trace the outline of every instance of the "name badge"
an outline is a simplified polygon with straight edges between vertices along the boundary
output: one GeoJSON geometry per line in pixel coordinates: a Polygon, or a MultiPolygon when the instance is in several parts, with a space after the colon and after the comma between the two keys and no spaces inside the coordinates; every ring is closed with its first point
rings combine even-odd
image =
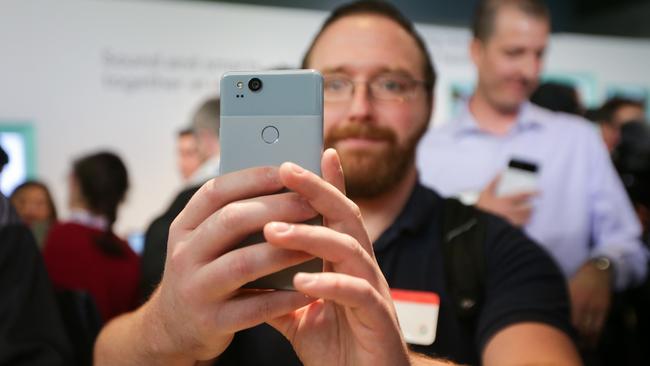
{"type": "Polygon", "coordinates": [[[436,334],[440,300],[436,293],[419,291],[395,289],[391,289],[391,294],[396,310],[398,319],[402,333],[406,342],[411,344],[420,345],[430,345],[434,343],[436,334]]]}

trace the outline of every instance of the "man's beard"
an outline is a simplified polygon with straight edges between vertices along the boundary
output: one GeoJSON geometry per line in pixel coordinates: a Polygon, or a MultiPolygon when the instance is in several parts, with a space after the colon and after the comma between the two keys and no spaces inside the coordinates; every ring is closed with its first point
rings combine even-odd
{"type": "Polygon", "coordinates": [[[398,144],[396,135],[391,129],[361,122],[362,123],[349,123],[330,131],[325,139],[325,146],[336,148],[337,142],[349,138],[363,138],[373,140],[384,141],[386,145],[376,150],[337,150],[340,157],[345,179],[346,193],[348,197],[365,199],[374,198],[391,190],[403,180],[414,161],[416,147],[419,140],[426,130],[427,124],[423,123],[417,132],[410,136],[402,147],[398,144]]]}

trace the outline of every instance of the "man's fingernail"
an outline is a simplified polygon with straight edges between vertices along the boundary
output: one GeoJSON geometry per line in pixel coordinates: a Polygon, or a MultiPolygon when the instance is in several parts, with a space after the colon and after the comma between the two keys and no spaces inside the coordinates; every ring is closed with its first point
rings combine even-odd
{"type": "Polygon", "coordinates": [[[292,225],[282,222],[274,222],[270,224],[272,229],[276,232],[279,233],[285,233],[291,230],[292,225]]]}
{"type": "Polygon", "coordinates": [[[291,163],[291,167],[294,172],[300,174],[304,172],[304,169],[298,165],[293,163],[291,163]]]}
{"type": "Polygon", "coordinates": [[[295,275],[294,279],[294,283],[297,285],[307,286],[311,286],[315,284],[316,283],[318,279],[318,275],[316,274],[300,272],[295,275]]]}

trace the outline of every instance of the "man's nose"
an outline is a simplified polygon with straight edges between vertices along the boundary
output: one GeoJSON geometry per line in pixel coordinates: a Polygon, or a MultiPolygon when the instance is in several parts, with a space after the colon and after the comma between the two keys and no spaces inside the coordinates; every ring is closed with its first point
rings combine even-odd
{"type": "Polygon", "coordinates": [[[521,68],[522,75],[529,81],[536,81],[538,80],[542,65],[542,60],[535,55],[531,55],[526,57],[521,68]]]}
{"type": "Polygon", "coordinates": [[[352,94],[349,109],[350,120],[358,120],[362,121],[366,119],[370,114],[372,110],[372,105],[370,91],[367,83],[362,83],[356,84],[352,94]]]}

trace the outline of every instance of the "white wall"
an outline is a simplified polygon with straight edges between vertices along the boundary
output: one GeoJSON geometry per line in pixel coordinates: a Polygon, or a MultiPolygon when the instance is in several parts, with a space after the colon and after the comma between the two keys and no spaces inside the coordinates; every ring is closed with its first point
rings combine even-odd
{"type": "MultiPolygon", "coordinates": [[[[176,131],[186,125],[194,109],[205,97],[218,94],[218,78],[226,70],[251,69],[297,65],[306,47],[326,15],[322,12],[225,4],[208,4],[199,2],[90,0],[0,0],[0,121],[22,121],[32,123],[35,129],[39,177],[50,184],[58,206],[65,217],[66,179],[71,160],[83,154],[103,147],[117,152],[126,160],[131,176],[132,188],[117,225],[118,233],[144,230],[151,219],[165,208],[181,184],[175,167],[174,144],[176,131]]],[[[597,97],[610,83],[642,85],[650,89],[650,74],[646,70],[650,59],[650,42],[562,35],[554,36],[546,68],[553,72],[590,74],[595,81],[597,97]]],[[[449,86],[451,82],[474,79],[474,71],[467,57],[468,31],[427,25],[419,27],[429,45],[440,73],[436,120],[443,120],[449,113],[449,86]]]]}
{"type": "Polygon", "coordinates": [[[286,64],[295,65],[324,14],[270,8],[204,4],[200,3],[70,0],[17,0],[0,2],[0,121],[26,121],[34,124],[39,175],[50,184],[58,206],[65,216],[66,180],[71,160],[92,150],[108,148],[117,152],[125,159],[130,172],[132,185],[127,202],[120,213],[117,230],[121,233],[144,229],[150,220],[165,208],[182,183],[175,169],[174,143],[176,131],[187,124],[193,111],[205,97],[217,94],[219,77],[225,70],[248,69],[286,64]],[[141,85],[127,89],[127,81],[141,85]]]}

